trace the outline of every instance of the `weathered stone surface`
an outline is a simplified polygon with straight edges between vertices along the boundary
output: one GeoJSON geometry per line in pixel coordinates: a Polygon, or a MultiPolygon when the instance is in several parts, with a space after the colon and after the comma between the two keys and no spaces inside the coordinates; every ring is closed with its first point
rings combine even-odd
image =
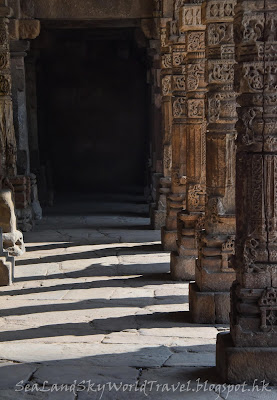
{"type": "Polygon", "coordinates": [[[180,257],[177,252],[172,252],[171,254],[170,271],[172,279],[177,281],[181,280],[186,281],[194,280],[195,278],[195,257],[188,256],[186,257],[180,257]],[[184,267],[184,262],[186,265],[186,267],[184,267]]]}
{"type": "Polygon", "coordinates": [[[177,236],[177,231],[175,230],[170,231],[165,229],[165,227],[162,227],[161,232],[161,238],[163,249],[166,251],[170,251],[177,250],[177,242],[176,244],[177,236]]]}
{"type": "MultiPolygon", "coordinates": [[[[178,268],[180,272],[176,275],[181,277],[181,269],[185,270],[182,275],[193,279],[195,265],[198,254],[198,226],[205,207],[206,187],[206,142],[205,138],[206,130],[205,108],[204,104],[206,91],[205,72],[205,26],[202,22],[202,0],[195,3],[181,3],[175,2],[175,12],[171,35],[176,35],[175,42],[182,42],[181,53],[178,44],[174,50],[174,42],[172,54],[173,60],[178,68],[172,77],[173,94],[181,97],[173,101],[173,123],[181,125],[176,133],[173,124],[173,134],[176,134],[177,138],[173,137],[173,158],[175,160],[172,177],[172,194],[178,193],[182,202],[177,213],[177,236],[178,268]],[[178,63],[178,57],[184,58],[178,63]],[[181,72],[182,76],[176,75],[181,72]],[[184,195],[182,199],[180,194],[184,195]]],[[[176,271],[176,257],[172,256],[171,268],[173,279],[176,271]]]]}
{"type": "Polygon", "coordinates": [[[277,367],[276,362],[276,347],[244,347],[242,348],[234,346],[230,333],[220,333],[217,338],[217,365],[218,373],[221,375],[225,382],[236,383],[241,383],[246,382],[251,384],[257,380],[256,382],[261,382],[264,380],[270,384],[276,384],[276,371],[277,367]]]}
{"type": "MultiPolygon", "coordinates": [[[[204,292],[206,297],[211,300],[206,302],[200,300],[200,292],[196,296],[199,300],[191,303],[198,306],[192,310],[193,315],[197,311],[197,316],[206,316],[206,322],[213,321],[224,323],[228,320],[228,313],[225,306],[225,315],[222,308],[218,315],[213,315],[211,306],[213,293],[225,291],[228,297],[230,287],[235,278],[234,272],[230,267],[230,258],[234,254],[235,226],[235,135],[235,124],[237,119],[234,84],[234,44],[233,25],[235,0],[227,0],[222,8],[222,1],[207,0],[205,10],[204,21],[207,27],[206,32],[206,53],[205,74],[208,86],[207,105],[206,109],[207,117],[206,150],[207,150],[206,171],[207,200],[205,206],[204,230],[200,233],[199,256],[196,269],[195,280],[199,291],[204,292]],[[203,312],[200,312],[200,307],[203,307],[203,312]]],[[[197,321],[196,313],[192,318],[197,321]]]]}
{"type": "Polygon", "coordinates": [[[29,19],[31,20],[25,19],[23,19],[19,21],[19,38],[23,40],[30,39],[35,39],[40,33],[40,22],[39,20],[29,19]]]}
{"type": "Polygon", "coordinates": [[[189,295],[190,311],[194,322],[201,323],[216,323],[216,317],[215,310],[216,312],[214,292],[201,292],[197,287],[196,283],[190,283],[190,291],[189,295]]]}
{"type": "Polygon", "coordinates": [[[106,0],[100,2],[96,0],[91,1],[85,0],[81,0],[78,4],[77,10],[75,1],[67,1],[63,0],[58,2],[51,0],[46,3],[41,0],[22,0],[21,4],[23,13],[28,17],[40,19],[51,19],[78,20],[101,19],[142,18],[153,17],[153,3],[146,0],[138,1],[124,0],[119,2],[117,1],[106,0]]]}
{"type": "Polygon", "coordinates": [[[20,364],[12,362],[5,361],[0,363],[0,369],[1,373],[0,380],[0,391],[4,389],[14,389],[16,384],[21,381],[23,381],[23,384],[27,383],[31,377],[33,373],[38,369],[38,365],[34,364],[20,364]]]}
{"type": "Polygon", "coordinates": [[[267,50],[275,46],[276,39],[275,24],[277,13],[277,6],[275,2],[251,2],[239,0],[236,9],[235,25],[236,59],[238,63],[236,69],[236,89],[239,94],[237,101],[239,105],[239,120],[236,126],[238,134],[237,145],[236,208],[237,234],[233,264],[236,269],[236,279],[231,290],[231,335],[219,335],[217,347],[217,368],[224,379],[231,382],[252,381],[256,379],[277,382],[276,352],[277,347],[276,318],[276,223],[275,196],[268,195],[276,190],[276,131],[269,128],[276,125],[275,87],[273,83],[277,62],[276,53],[267,50]],[[250,34],[248,28],[252,23],[260,25],[260,29],[250,34]],[[254,14],[248,12],[251,5],[254,14]]]}

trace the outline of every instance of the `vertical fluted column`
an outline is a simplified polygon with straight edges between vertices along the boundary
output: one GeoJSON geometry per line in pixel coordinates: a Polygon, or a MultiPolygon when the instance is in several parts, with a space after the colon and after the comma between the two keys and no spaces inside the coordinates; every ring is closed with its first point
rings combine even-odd
{"type": "Polygon", "coordinates": [[[239,92],[238,102],[239,110],[237,149],[236,206],[237,234],[233,264],[236,270],[236,282],[232,285],[231,298],[231,334],[218,335],[217,352],[217,367],[224,380],[234,382],[262,380],[277,384],[277,179],[277,94],[277,4],[275,0],[255,1],[245,1],[239,0],[236,8],[235,29],[237,66],[236,75],[236,87],[239,92]]]}
{"type": "Polygon", "coordinates": [[[190,309],[192,313],[193,321],[201,323],[223,323],[228,322],[230,309],[229,293],[231,285],[235,277],[233,269],[229,266],[229,260],[234,251],[235,219],[235,139],[236,135],[235,124],[237,120],[236,105],[236,97],[234,89],[234,67],[235,63],[233,26],[234,12],[236,0],[207,0],[205,16],[207,26],[206,43],[207,62],[206,67],[206,77],[208,84],[207,109],[207,124],[206,146],[207,156],[206,163],[207,197],[205,212],[205,229],[200,238],[199,251],[195,274],[195,283],[190,284],[190,309]]]}
{"type": "Polygon", "coordinates": [[[187,102],[187,118],[185,124],[186,146],[184,150],[186,153],[186,175],[185,182],[186,186],[185,197],[186,195],[185,209],[178,214],[177,247],[177,251],[171,252],[171,275],[173,279],[180,280],[189,280],[194,279],[196,258],[198,254],[197,248],[198,240],[197,241],[198,232],[201,228],[203,220],[203,213],[205,208],[206,186],[206,135],[205,102],[206,87],[205,78],[205,26],[202,22],[202,6],[203,0],[189,1],[180,8],[180,16],[179,31],[186,36],[186,61],[183,71],[185,78],[187,102]]]}

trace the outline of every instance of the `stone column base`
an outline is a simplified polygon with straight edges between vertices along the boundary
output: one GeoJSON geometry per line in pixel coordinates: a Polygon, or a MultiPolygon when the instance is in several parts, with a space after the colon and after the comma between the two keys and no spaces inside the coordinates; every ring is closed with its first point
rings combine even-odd
{"type": "Polygon", "coordinates": [[[177,251],[177,231],[168,231],[164,225],[161,230],[161,236],[162,246],[165,251],[177,251]]]}
{"type": "Polygon", "coordinates": [[[12,284],[13,266],[11,261],[9,261],[3,257],[0,257],[0,286],[8,286],[12,284]]]}
{"type": "Polygon", "coordinates": [[[195,279],[195,269],[196,261],[195,257],[189,256],[181,256],[176,252],[172,252],[171,254],[170,267],[171,276],[173,280],[180,281],[190,281],[195,279]]]}
{"type": "Polygon", "coordinates": [[[264,380],[268,383],[273,384],[277,384],[277,347],[235,347],[232,340],[230,333],[226,332],[222,332],[217,335],[216,356],[216,366],[218,374],[220,375],[224,382],[229,383],[237,384],[245,382],[252,385],[256,379],[256,384],[264,380]]]}
{"type": "Polygon", "coordinates": [[[230,292],[201,292],[195,282],[191,282],[189,286],[189,304],[190,310],[192,317],[194,323],[207,324],[213,324],[217,323],[224,324],[229,324],[230,302],[230,292]]]}
{"type": "Polygon", "coordinates": [[[166,219],[166,210],[161,210],[155,209],[155,204],[151,206],[150,214],[151,216],[151,225],[154,230],[161,230],[164,225],[165,225],[166,219]]]}

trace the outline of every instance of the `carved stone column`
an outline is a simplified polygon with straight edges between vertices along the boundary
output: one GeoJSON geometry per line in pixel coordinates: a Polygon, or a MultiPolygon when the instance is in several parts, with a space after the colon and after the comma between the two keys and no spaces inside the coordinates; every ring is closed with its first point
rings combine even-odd
{"type": "Polygon", "coordinates": [[[208,84],[207,115],[207,130],[206,143],[207,157],[206,163],[207,179],[207,200],[205,210],[205,231],[201,234],[199,248],[199,256],[196,267],[195,276],[195,283],[190,283],[190,308],[194,322],[202,323],[227,323],[229,319],[230,305],[229,295],[230,287],[235,277],[234,271],[229,264],[229,260],[234,251],[235,227],[235,125],[237,118],[234,85],[234,43],[233,28],[234,8],[237,0],[207,0],[205,16],[207,27],[207,54],[206,77],[208,84]]]}
{"type": "MultiPolygon", "coordinates": [[[[30,231],[33,227],[34,221],[37,217],[37,212],[39,207],[38,198],[35,203],[37,207],[34,209],[33,205],[32,194],[37,192],[36,181],[32,175],[31,179],[30,158],[27,113],[26,90],[25,58],[29,49],[30,45],[28,41],[22,39],[28,38],[32,39],[38,36],[40,32],[40,23],[36,20],[27,20],[11,19],[9,28],[10,40],[11,65],[12,87],[13,117],[17,148],[17,170],[18,176],[10,180],[14,188],[16,214],[18,227],[23,231],[30,231]]],[[[20,15],[15,15],[18,19],[20,15]]]]}
{"type": "Polygon", "coordinates": [[[198,232],[202,225],[206,193],[206,132],[205,109],[205,101],[206,85],[204,77],[205,67],[205,25],[202,24],[202,5],[203,0],[199,0],[183,5],[180,10],[181,18],[179,25],[179,30],[186,38],[186,62],[183,68],[183,72],[185,79],[187,102],[187,117],[185,126],[186,144],[186,148],[182,150],[186,152],[186,178],[183,180],[186,185],[186,208],[178,214],[178,241],[177,239],[178,250],[171,253],[171,275],[173,279],[180,280],[189,280],[194,279],[196,258],[198,254],[197,248],[198,239],[198,232]]]}
{"type": "Polygon", "coordinates": [[[172,74],[171,51],[169,36],[169,32],[170,22],[169,18],[161,18],[161,78],[161,89],[162,101],[161,105],[162,115],[162,125],[163,147],[163,176],[160,178],[156,204],[152,214],[152,224],[155,229],[160,229],[164,226],[166,217],[166,200],[167,196],[170,191],[171,181],[172,153],[172,93],[171,88],[172,74]]]}
{"type": "MultiPolygon", "coordinates": [[[[11,81],[10,58],[8,23],[8,18],[12,13],[11,9],[7,6],[7,1],[0,0],[0,226],[3,231],[3,238],[4,248],[9,250],[10,254],[17,255],[24,253],[24,246],[22,233],[17,230],[13,199],[13,188],[9,180],[14,179],[17,173],[16,162],[16,141],[13,123],[13,109],[11,95],[11,81]]],[[[10,279],[10,275],[1,278],[5,285],[10,279]]]]}
{"type": "Polygon", "coordinates": [[[1,155],[1,184],[4,177],[12,177],[16,175],[16,141],[14,132],[11,93],[11,81],[10,58],[8,24],[8,20],[6,17],[10,16],[12,10],[8,7],[6,7],[6,2],[0,0],[0,133],[1,155]]]}
{"type": "Polygon", "coordinates": [[[24,231],[28,231],[32,229],[33,225],[33,214],[30,202],[30,181],[29,177],[30,173],[30,161],[28,137],[27,111],[26,106],[26,95],[25,72],[24,58],[29,47],[29,43],[25,41],[12,41],[10,45],[11,49],[11,65],[12,85],[13,117],[17,147],[17,173],[20,175],[11,180],[15,190],[15,204],[18,227],[24,231]]]}
{"type": "Polygon", "coordinates": [[[236,77],[237,86],[240,93],[238,99],[239,111],[237,154],[236,203],[237,235],[235,249],[234,266],[236,270],[236,282],[232,285],[231,298],[231,334],[219,334],[217,344],[217,368],[224,381],[236,382],[262,380],[277,384],[277,207],[277,141],[276,137],[277,127],[277,6],[276,0],[260,1],[245,1],[239,0],[236,10],[235,27],[237,66],[236,77]]]}
{"type": "Polygon", "coordinates": [[[181,3],[179,0],[175,0],[175,10],[174,19],[171,24],[170,30],[171,48],[171,54],[166,54],[164,62],[172,67],[171,85],[172,93],[172,159],[171,182],[171,190],[167,197],[167,204],[166,221],[165,225],[162,229],[162,243],[164,250],[171,251],[177,249],[177,214],[185,207],[186,159],[186,153],[185,149],[186,145],[185,124],[187,116],[187,103],[184,69],[186,58],[186,50],[185,35],[180,35],[178,26],[179,22],[179,14],[181,3]]]}
{"type": "MultiPolygon", "coordinates": [[[[161,67],[160,62],[161,57],[160,34],[161,4],[161,0],[155,0],[154,2],[153,19],[141,19],[141,27],[146,39],[144,45],[147,46],[148,62],[147,80],[149,85],[149,93],[151,97],[151,104],[149,116],[150,128],[150,144],[149,142],[150,151],[148,163],[149,175],[148,183],[145,189],[145,193],[149,200],[153,201],[150,205],[150,215],[153,215],[152,211],[155,207],[155,203],[158,196],[158,189],[160,177],[162,176],[162,145],[161,122],[161,101],[160,78],[160,71],[161,67]]],[[[151,217],[151,221],[153,225],[153,221],[151,217]]]]}

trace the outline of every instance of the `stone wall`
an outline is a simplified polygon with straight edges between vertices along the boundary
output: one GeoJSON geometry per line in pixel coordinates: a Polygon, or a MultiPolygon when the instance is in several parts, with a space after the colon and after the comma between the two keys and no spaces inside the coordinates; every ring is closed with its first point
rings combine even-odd
{"type": "Polygon", "coordinates": [[[77,20],[116,19],[152,18],[153,14],[153,2],[149,0],[78,0],[78,2],[75,0],[21,0],[22,15],[32,18],[43,19],[77,20]]]}

